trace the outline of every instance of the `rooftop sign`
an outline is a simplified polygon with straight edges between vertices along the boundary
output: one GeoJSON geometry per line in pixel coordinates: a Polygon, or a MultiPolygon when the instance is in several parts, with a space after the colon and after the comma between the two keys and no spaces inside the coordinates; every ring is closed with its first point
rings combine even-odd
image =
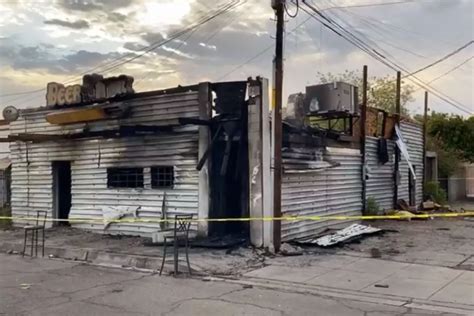
{"type": "Polygon", "coordinates": [[[94,101],[98,101],[103,100],[121,95],[130,94],[134,93],[133,86],[133,77],[122,75],[115,77],[104,78],[103,76],[96,74],[84,75],[82,85],[78,85],[64,86],[63,84],[52,82],[47,84],[46,105],[52,107],[60,107],[94,101]]]}

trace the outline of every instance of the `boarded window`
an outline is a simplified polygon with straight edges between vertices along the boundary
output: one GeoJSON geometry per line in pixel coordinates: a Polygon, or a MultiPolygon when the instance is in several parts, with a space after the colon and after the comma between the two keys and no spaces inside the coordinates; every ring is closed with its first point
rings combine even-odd
{"type": "Polygon", "coordinates": [[[107,168],[107,184],[109,188],[143,188],[144,185],[143,168],[107,168]]]}
{"type": "Polygon", "coordinates": [[[174,170],[173,166],[154,166],[156,167],[151,167],[151,184],[152,188],[172,188],[174,184],[174,170]]]}

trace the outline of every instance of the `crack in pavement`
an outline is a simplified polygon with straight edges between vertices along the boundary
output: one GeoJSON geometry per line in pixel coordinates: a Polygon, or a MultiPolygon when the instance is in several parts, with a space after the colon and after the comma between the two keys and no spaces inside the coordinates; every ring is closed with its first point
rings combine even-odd
{"type": "MultiPolygon", "coordinates": [[[[154,275],[152,274],[146,274],[138,277],[128,278],[123,280],[106,283],[99,284],[92,286],[72,291],[56,291],[52,289],[46,288],[42,288],[42,291],[47,291],[58,295],[48,297],[48,299],[52,299],[63,298],[67,300],[65,301],[54,304],[48,306],[48,308],[62,305],[70,303],[75,301],[80,302],[84,302],[98,305],[102,305],[100,303],[96,303],[91,301],[86,301],[91,298],[88,298],[79,300],[75,300],[72,296],[75,294],[85,291],[89,291],[98,288],[111,286],[119,284],[141,280],[145,278],[154,275]]],[[[33,307],[19,312],[22,313],[27,313],[37,309],[36,307],[33,307]]],[[[40,285],[44,282],[51,280],[49,279],[45,279],[38,282],[36,282],[35,285],[40,285]]],[[[64,270],[73,268],[72,266],[67,268],[62,268],[57,270],[64,270]]],[[[109,292],[95,297],[100,297],[109,294],[109,292]]],[[[107,306],[107,307],[111,308],[111,306],[107,306]]]]}
{"type": "Polygon", "coordinates": [[[283,316],[287,314],[281,310],[259,305],[254,303],[246,302],[239,302],[228,299],[221,298],[224,296],[239,292],[243,292],[249,289],[243,288],[235,289],[215,296],[213,296],[198,298],[193,297],[189,298],[183,299],[174,303],[171,308],[166,311],[160,313],[161,316],[165,316],[171,314],[184,304],[188,302],[197,301],[214,301],[237,305],[250,306],[269,311],[273,311],[278,313],[283,316]]]}
{"type": "MultiPolygon", "coordinates": [[[[372,309],[368,310],[361,307],[352,306],[348,304],[341,298],[334,298],[330,298],[347,308],[354,311],[357,311],[361,312],[363,316],[367,316],[372,313],[376,313],[391,314],[397,315],[399,313],[396,311],[392,311],[380,310],[372,309]]],[[[355,301],[353,302],[358,302],[364,304],[372,304],[376,305],[377,304],[364,302],[355,301]]],[[[406,307],[401,307],[404,308],[406,307]]]]}
{"type": "Polygon", "coordinates": [[[124,312],[128,314],[147,315],[149,314],[145,313],[144,313],[136,311],[132,311],[119,306],[115,306],[107,304],[95,302],[88,299],[83,299],[85,300],[79,300],[79,302],[81,302],[98,306],[101,306],[109,308],[120,312],[124,312]]]}

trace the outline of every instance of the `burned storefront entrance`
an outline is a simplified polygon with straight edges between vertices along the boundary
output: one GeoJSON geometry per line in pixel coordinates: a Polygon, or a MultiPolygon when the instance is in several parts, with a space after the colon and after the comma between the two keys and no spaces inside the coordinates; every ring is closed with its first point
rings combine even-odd
{"type": "MultiPolygon", "coordinates": [[[[210,158],[209,166],[211,199],[209,214],[209,218],[241,218],[249,216],[248,199],[248,136],[247,127],[248,123],[247,82],[245,81],[212,84],[212,116],[210,128],[211,132],[211,143],[205,155],[198,164],[198,168],[203,164],[204,160],[210,158]]],[[[248,222],[236,221],[226,221],[224,222],[210,222],[209,227],[209,235],[214,236],[230,235],[248,237],[249,233],[249,227],[248,222]]]]}
{"type": "MultiPolygon", "coordinates": [[[[65,105],[62,98],[43,107],[22,110],[17,118],[11,121],[8,139],[12,154],[12,216],[16,217],[15,224],[24,224],[22,217],[27,217],[35,211],[45,211],[48,217],[68,221],[74,227],[105,233],[152,237],[161,235],[164,227],[157,222],[179,215],[192,215],[198,220],[191,225],[192,235],[203,237],[210,235],[239,235],[257,246],[270,243],[271,230],[269,223],[237,221],[209,223],[207,218],[243,218],[269,216],[271,194],[263,183],[270,178],[268,94],[268,83],[263,79],[223,83],[205,82],[190,86],[136,93],[132,90],[122,90],[99,98],[87,99],[81,91],[81,103],[74,99],[65,105]]],[[[55,93],[65,93],[73,88],[56,85],[55,93]]],[[[108,78],[95,83],[96,95],[104,83],[110,83],[108,78]]],[[[115,81],[127,85],[127,78],[116,77],[115,81]]],[[[84,80],[81,90],[87,91],[88,80],[84,80]]]]}

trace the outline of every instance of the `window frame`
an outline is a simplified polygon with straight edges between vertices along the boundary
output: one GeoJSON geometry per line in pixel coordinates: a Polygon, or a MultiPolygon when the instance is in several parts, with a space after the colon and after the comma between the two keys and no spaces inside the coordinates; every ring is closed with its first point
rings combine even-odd
{"type": "Polygon", "coordinates": [[[110,167],[106,169],[107,173],[107,189],[145,189],[145,184],[144,167],[110,167]],[[128,181],[133,182],[129,179],[123,180],[112,179],[113,176],[117,177],[124,176],[130,176],[132,175],[120,174],[112,174],[112,172],[117,171],[124,171],[126,170],[133,170],[137,173],[134,174],[136,178],[135,181],[135,185],[128,184],[128,181]],[[127,185],[119,185],[115,183],[123,181],[127,185]]]}
{"type": "Polygon", "coordinates": [[[175,167],[172,165],[156,165],[150,167],[150,185],[151,189],[173,189],[175,186],[175,167]],[[156,173],[160,170],[165,171],[161,178],[159,173],[156,173]],[[161,183],[165,182],[165,184],[159,185],[160,181],[161,183]],[[167,182],[170,181],[170,184],[166,184],[167,182]]]}

